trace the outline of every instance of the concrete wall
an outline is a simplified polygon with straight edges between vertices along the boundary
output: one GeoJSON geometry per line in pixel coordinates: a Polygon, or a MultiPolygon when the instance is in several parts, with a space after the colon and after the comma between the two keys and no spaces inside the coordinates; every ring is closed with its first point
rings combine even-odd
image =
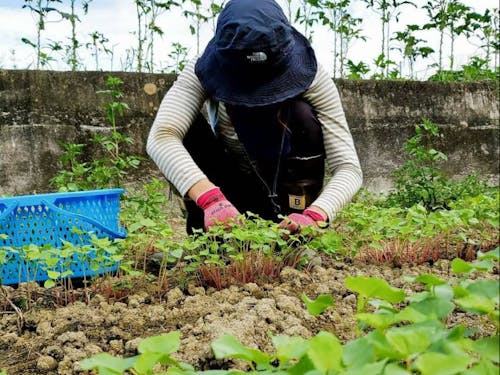
{"type": "MultiPolygon", "coordinates": [[[[443,136],[437,147],[450,157],[444,168],[449,176],[460,177],[475,172],[497,181],[499,170],[499,123],[498,88],[494,83],[448,84],[396,81],[356,81],[338,80],[337,83],[365,175],[365,186],[373,190],[384,190],[390,187],[389,173],[403,163],[404,155],[401,150],[405,140],[413,134],[414,126],[425,117],[440,125],[443,136]]],[[[88,140],[93,132],[110,130],[102,106],[108,99],[95,93],[105,88],[105,79],[110,73],[89,72],[14,71],[3,69],[0,73],[0,195],[24,194],[51,191],[47,181],[58,171],[61,152],[60,143],[82,143],[88,140]]],[[[176,78],[169,75],[112,72],[113,76],[120,77],[124,82],[122,89],[125,95],[123,99],[130,107],[124,118],[119,119],[120,131],[134,137],[135,143],[129,148],[132,153],[145,154],[145,141],[161,99],[176,78]]]]}

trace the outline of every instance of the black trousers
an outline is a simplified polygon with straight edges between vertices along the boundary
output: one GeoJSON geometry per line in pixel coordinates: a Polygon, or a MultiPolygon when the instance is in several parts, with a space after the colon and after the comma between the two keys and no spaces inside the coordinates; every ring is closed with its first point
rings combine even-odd
{"type": "MultiPolygon", "coordinates": [[[[201,115],[195,120],[183,141],[184,145],[194,160],[211,182],[220,187],[225,196],[242,213],[249,211],[265,219],[279,221],[278,214],[285,215],[295,212],[300,212],[317,198],[323,186],[325,153],[321,126],[311,106],[301,99],[293,99],[280,104],[279,116],[289,135],[289,153],[273,160],[254,160],[252,171],[243,171],[216,136],[207,122],[201,115]]],[[[190,198],[185,198],[187,217],[186,229],[190,235],[194,229],[202,229],[204,225],[204,213],[190,198]]]]}

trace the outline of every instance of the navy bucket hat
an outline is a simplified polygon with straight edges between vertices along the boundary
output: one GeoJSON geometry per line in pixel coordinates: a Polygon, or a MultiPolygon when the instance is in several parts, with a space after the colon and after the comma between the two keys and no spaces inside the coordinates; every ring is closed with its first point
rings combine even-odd
{"type": "Polygon", "coordinates": [[[213,98],[225,103],[250,107],[274,104],[296,96],[304,92],[311,84],[316,74],[317,64],[314,52],[308,40],[290,25],[281,8],[274,0],[230,0],[219,15],[215,36],[208,44],[204,52],[195,64],[195,72],[203,87],[213,98]]]}

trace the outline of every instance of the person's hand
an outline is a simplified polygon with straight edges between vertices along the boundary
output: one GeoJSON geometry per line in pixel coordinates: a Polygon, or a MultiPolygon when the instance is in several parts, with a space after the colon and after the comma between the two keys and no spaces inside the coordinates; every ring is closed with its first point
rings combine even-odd
{"type": "Polygon", "coordinates": [[[236,217],[241,213],[229,202],[218,187],[215,187],[203,193],[197,198],[196,203],[204,212],[204,223],[205,229],[220,223],[224,223],[236,217]]]}
{"type": "Polygon", "coordinates": [[[295,233],[300,231],[300,228],[306,226],[319,227],[318,222],[325,222],[326,218],[318,212],[309,208],[304,210],[301,214],[297,213],[293,213],[289,215],[281,222],[279,226],[283,229],[287,229],[291,233],[295,233]]]}

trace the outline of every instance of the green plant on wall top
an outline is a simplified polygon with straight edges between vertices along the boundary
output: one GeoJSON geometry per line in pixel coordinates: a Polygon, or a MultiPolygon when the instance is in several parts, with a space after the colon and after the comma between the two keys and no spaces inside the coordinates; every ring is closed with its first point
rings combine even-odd
{"type": "Polygon", "coordinates": [[[487,60],[477,57],[472,57],[468,64],[462,65],[462,70],[442,70],[434,74],[428,78],[429,81],[444,82],[470,82],[486,80],[496,81],[500,80],[500,67],[496,66],[496,71],[489,69],[487,60]]]}
{"type": "Polygon", "coordinates": [[[50,182],[61,191],[72,191],[105,188],[121,186],[123,180],[130,170],[137,168],[140,164],[141,158],[137,156],[127,154],[123,149],[124,145],[133,144],[133,139],[119,131],[117,123],[118,117],[122,117],[128,108],[127,103],[123,102],[123,94],[119,87],[124,83],[119,77],[108,76],[106,80],[107,89],[96,91],[97,94],[106,96],[111,99],[103,104],[107,118],[111,126],[111,134],[102,134],[96,133],[90,142],[101,150],[102,156],[89,161],[84,161],[84,152],[87,146],[83,144],[61,144],[65,152],[60,158],[63,168],[50,182]]]}

